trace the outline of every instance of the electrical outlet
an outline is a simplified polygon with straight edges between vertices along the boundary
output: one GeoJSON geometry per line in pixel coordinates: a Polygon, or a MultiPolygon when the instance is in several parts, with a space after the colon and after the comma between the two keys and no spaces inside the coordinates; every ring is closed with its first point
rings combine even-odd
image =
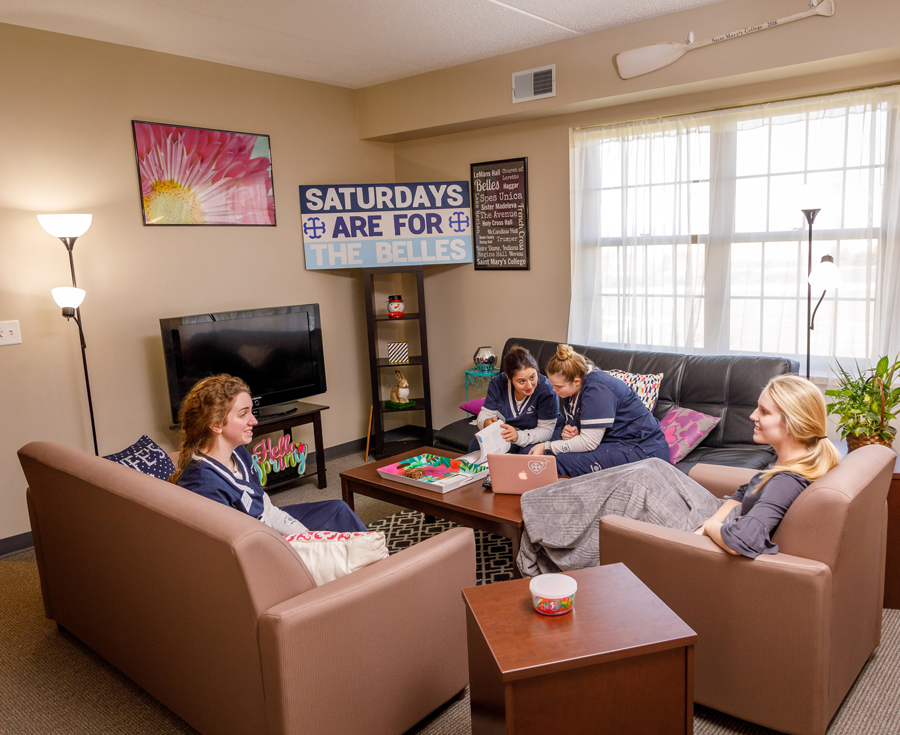
{"type": "Polygon", "coordinates": [[[23,343],[22,342],[18,319],[10,321],[0,321],[0,346],[19,344],[23,343]]]}

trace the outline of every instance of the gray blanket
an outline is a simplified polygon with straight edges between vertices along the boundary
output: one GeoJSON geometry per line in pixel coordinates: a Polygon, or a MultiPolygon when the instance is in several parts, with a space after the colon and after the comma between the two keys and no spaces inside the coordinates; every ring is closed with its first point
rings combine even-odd
{"type": "MultiPolygon", "coordinates": [[[[521,499],[524,527],[517,564],[524,576],[584,568],[599,564],[599,518],[613,514],[685,531],[696,530],[717,511],[724,501],[715,497],[699,484],[671,465],[656,457],[638,462],[608,469],[571,479],[525,493],[521,499]]],[[[739,505],[728,517],[741,513],[739,505]]]]}

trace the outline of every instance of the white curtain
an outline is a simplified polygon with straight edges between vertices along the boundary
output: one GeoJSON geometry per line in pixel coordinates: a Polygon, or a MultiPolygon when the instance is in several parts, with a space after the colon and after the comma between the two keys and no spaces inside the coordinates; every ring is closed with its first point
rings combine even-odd
{"type": "Polygon", "coordinates": [[[900,86],[816,98],[574,131],[572,151],[572,296],[568,336],[571,342],[690,353],[776,354],[806,361],[808,230],[796,194],[804,184],[827,194],[813,228],[813,262],[830,253],[842,271],[843,286],[828,292],[816,315],[812,341],[812,373],[830,374],[833,359],[866,361],[900,351],[900,299],[896,291],[900,270],[900,86]]]}

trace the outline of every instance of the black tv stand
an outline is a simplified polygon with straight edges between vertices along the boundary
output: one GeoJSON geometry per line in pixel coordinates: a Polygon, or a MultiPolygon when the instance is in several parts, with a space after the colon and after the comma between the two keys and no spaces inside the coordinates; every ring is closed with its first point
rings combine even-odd
{"type": "Polygon", "coordinates": [[[286,410],[272,413],[262,413],[260,409],[253,409],[252,412],[257,419],[266,419],[277,418],[293,414],[298,411],[298,407],[294,406],[286,410]]]}
{"type": "MultiPolygon", "coordinates": [[[[258,416],[258,422],[253,428],[254,437],[270,433],[281,432],[290,437],[292,427],[313,423],[314,443],[316,455],[316,467],[307,469],[301,477],[317,475],[318,488],[325,488],[327,484],[325,462],[325,456],[321,416],[321,411],[328,410],[328,406],[299,402],[295,402],[291,408],[283,412],[272,415],[266,415],[258,416]]],[[[299,478],[297,474],[289,474],[285,472],[285,479],[272,478],[272,482],[267,483],[265,490],[271,492],[283,486],[296,482],[299,478]]]]}

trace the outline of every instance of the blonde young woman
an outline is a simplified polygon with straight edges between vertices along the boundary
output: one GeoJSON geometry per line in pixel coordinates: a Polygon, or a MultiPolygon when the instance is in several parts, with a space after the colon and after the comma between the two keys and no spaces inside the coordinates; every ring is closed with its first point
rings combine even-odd
{"type": "Polygon", "coordinates": [[[778,547],[771,541],[771,537],[790,505],[807,486],[838,464],[840,455],[825,435],[827,413],[823,397],[817,388],[807,380],[796,375],[783,375],[771,380],[759,398],[757,408],[750,417],[754,424],[754,441],[771,445],[778,456],[774,467],[758,474],[725,500],[719,509],[694,532],[700,535],[707,535],[729,553],[754,557],[761,553],[777,553],[778,547]]]}
{"type": "Polygon", "coordinates": [[[624,382],[599,369],[566,344],[559,344],[555,355],[548,361],[546,372],[553,390],[562,400],[565,420],[560,439],[531,448],[530,454],[555,454],[559,474],[569,477],[578,477],[589,473],[654,457],[667,461],[669,457],[668,444],[657,420],[636,395],[624,382]]]}
{"type": "Polygon", "coordinates": [[[811,382],[796,375],[783,375],[772,379],[765,387],[750,418],[754,425],[753,441],[773,446],[777,456],[774,466],[757,474],[728,498],[718,499],[670,464],[655,458],[598,472],[527,493],[521,497],[525,527],[519,559],[520,570],[527,575],[592,566],[598,564],[596,531],[598,519],[606,515],[617,515],[708,536],[727,553],[755,558],[760,554],[776,554],[779,548],[771,539],[789,507],[809,485],[839,463],[838,453],[826,436],[826,408],[822,394],[811,382]]]}

